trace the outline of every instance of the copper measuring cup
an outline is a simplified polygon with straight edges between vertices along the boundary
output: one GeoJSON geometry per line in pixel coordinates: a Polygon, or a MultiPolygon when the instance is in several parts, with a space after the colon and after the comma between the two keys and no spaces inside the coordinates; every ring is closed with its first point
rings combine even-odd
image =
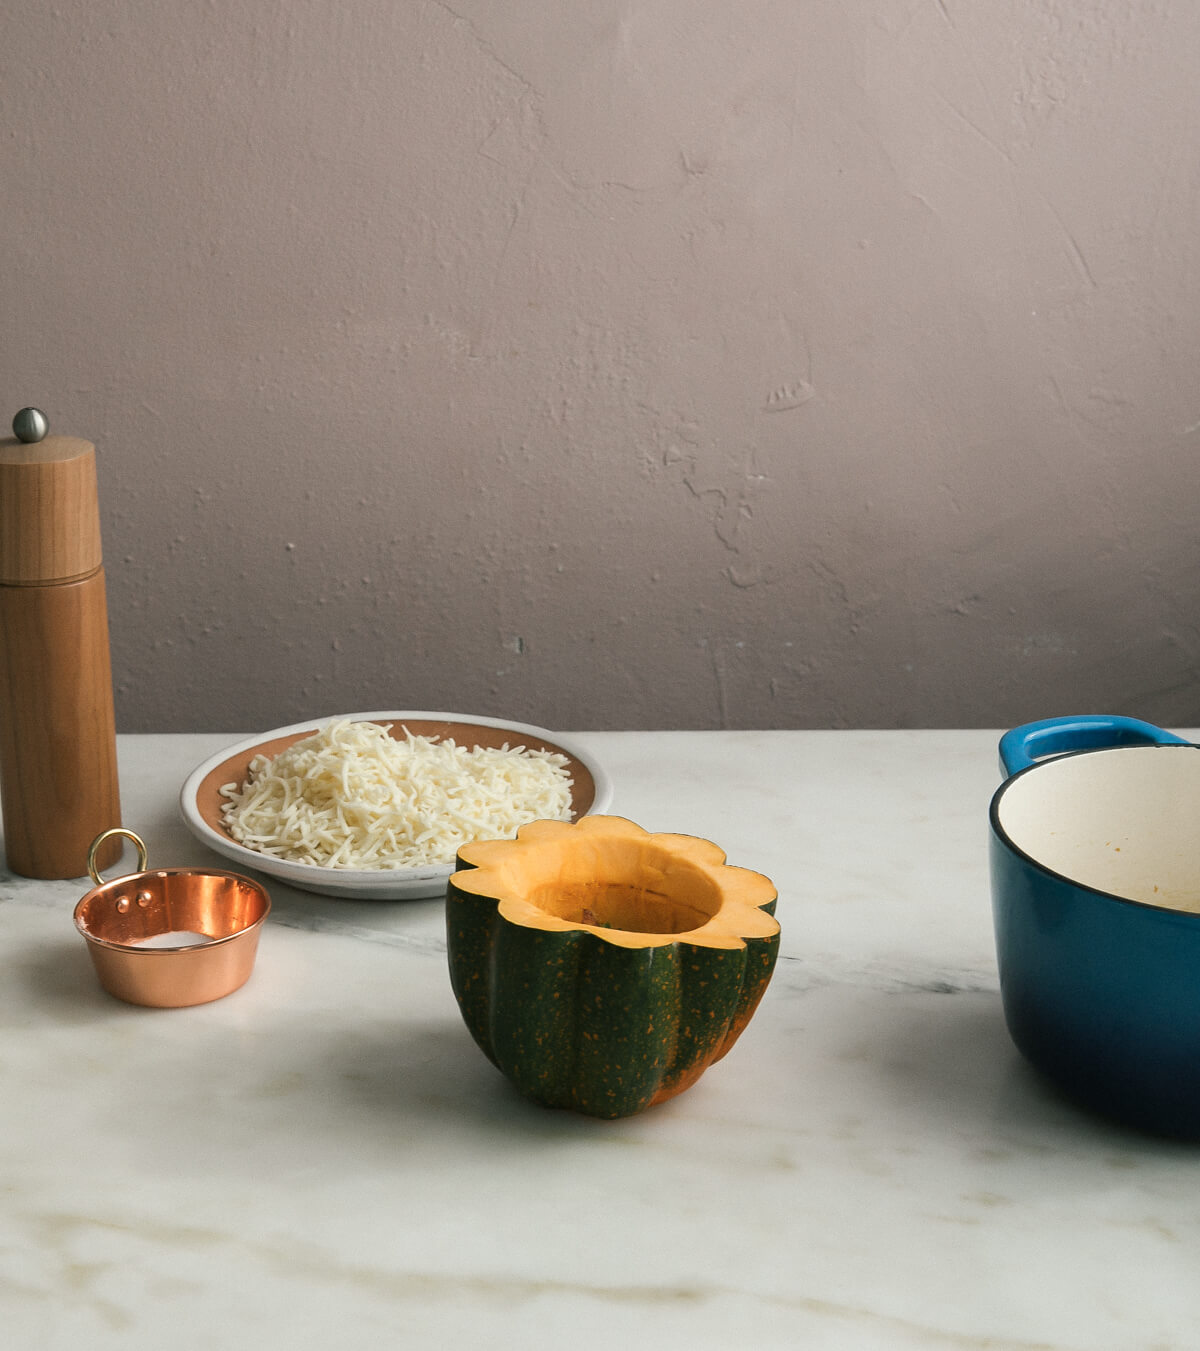
{"type": "Polygon", "coordinates": [[[100,983],[107,992],[127,1002],[152,1007],[182,1007],[214,1001],[242,987],[254,969],[259,933],[271,907],[265,887],[237,873],[201,868],[147,869],[147,850],[141,838],[130,830],[116,827],[97,836],[88,853],[88,873],[97,885],[78,902],[74,912],[75,924],[86,943],[100,983]],[[97,850],[114,835],[129,838],[137,850],[138,870],[105,882],[96,869],[97,850]]]}

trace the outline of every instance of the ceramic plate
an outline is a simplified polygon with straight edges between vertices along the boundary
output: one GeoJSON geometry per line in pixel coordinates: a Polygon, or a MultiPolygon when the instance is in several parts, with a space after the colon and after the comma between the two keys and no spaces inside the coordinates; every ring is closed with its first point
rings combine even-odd
{"type": "Polygon", "coordinates": [[[531,725],[450,713],[401,711],[353,713],[294,724],[241,741],[208,758],[189,775],[181,790],[180,807],[185,824],[200,841],[244,869],[254,869],[305,891],[356,899],[417,899],[443,895],[452,865],[388,870],[355,870],[321,867],[273,858],[234,842],[221,823],[219,788],[231,782],[244,783],[251,759],[258,754],[272,756],[331,722],[344,718],[393,724],[393,735],[403,736],[403,726],[420,736],[454,739],[462,747],[524,746],[564,754],[573,783],[572,800],[573,819],[607,810],[613,793],[607,773],[585,750],[556,733],[531,725]]]}

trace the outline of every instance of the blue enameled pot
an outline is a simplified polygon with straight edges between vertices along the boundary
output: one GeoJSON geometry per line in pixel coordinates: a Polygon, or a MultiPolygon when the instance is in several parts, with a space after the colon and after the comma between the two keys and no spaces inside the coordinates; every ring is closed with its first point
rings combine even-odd
{"type": "Polygon", "coordinates": [[[1123,717],[1082,716],[1031,723],[1008,732],[1000,742],[1001,768],[1008,777],[994,795],[990,808],[992,899],[1004,1015],[1013,1040],[1023,1055],[1083,1105],[1138,1128],[1179,1137],[1200,1138],[1200,748],[1150,724],[1123,717]]]}

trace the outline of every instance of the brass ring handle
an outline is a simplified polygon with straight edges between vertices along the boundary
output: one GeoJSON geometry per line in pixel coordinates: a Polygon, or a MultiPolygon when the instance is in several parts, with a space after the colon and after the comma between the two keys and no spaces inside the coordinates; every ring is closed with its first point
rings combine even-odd
{"type": "Polygon", "coordinates": [[[141,872],[146,870],[148,857],[145,842],[134,832],[121,826],[104,831],[94,839],[89,849],[87,861],[88,873],[96,885],[101,885],[103,880],[96,867],[95,859],[98,849],[109,839],[116,836],[123,836],[133,842],[138,855],[138,865],[136,871],[141,872]]]}

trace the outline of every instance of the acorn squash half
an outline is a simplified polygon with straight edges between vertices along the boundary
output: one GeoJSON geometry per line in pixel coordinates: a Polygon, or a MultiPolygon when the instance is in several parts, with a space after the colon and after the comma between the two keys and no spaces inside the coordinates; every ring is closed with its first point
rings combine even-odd
{"type": "Polygon", "coordinates": [[[756,1008],[769,982],[779,950],[779,926],[773,915],[777,892],[766,876],[726,864],[724,851],[710,841],[677,834],[652,834],[622,817],[586,816],[574,823],[539,821],[521,827],[515,839],[477,842],[461,848],[447,891],[447,936],[451,982],[465,1022],[479,1046],[524,1095],[543,1104],[606,1118],[626,1117],[684,1091],[732,1047],[756,1008]]]}

